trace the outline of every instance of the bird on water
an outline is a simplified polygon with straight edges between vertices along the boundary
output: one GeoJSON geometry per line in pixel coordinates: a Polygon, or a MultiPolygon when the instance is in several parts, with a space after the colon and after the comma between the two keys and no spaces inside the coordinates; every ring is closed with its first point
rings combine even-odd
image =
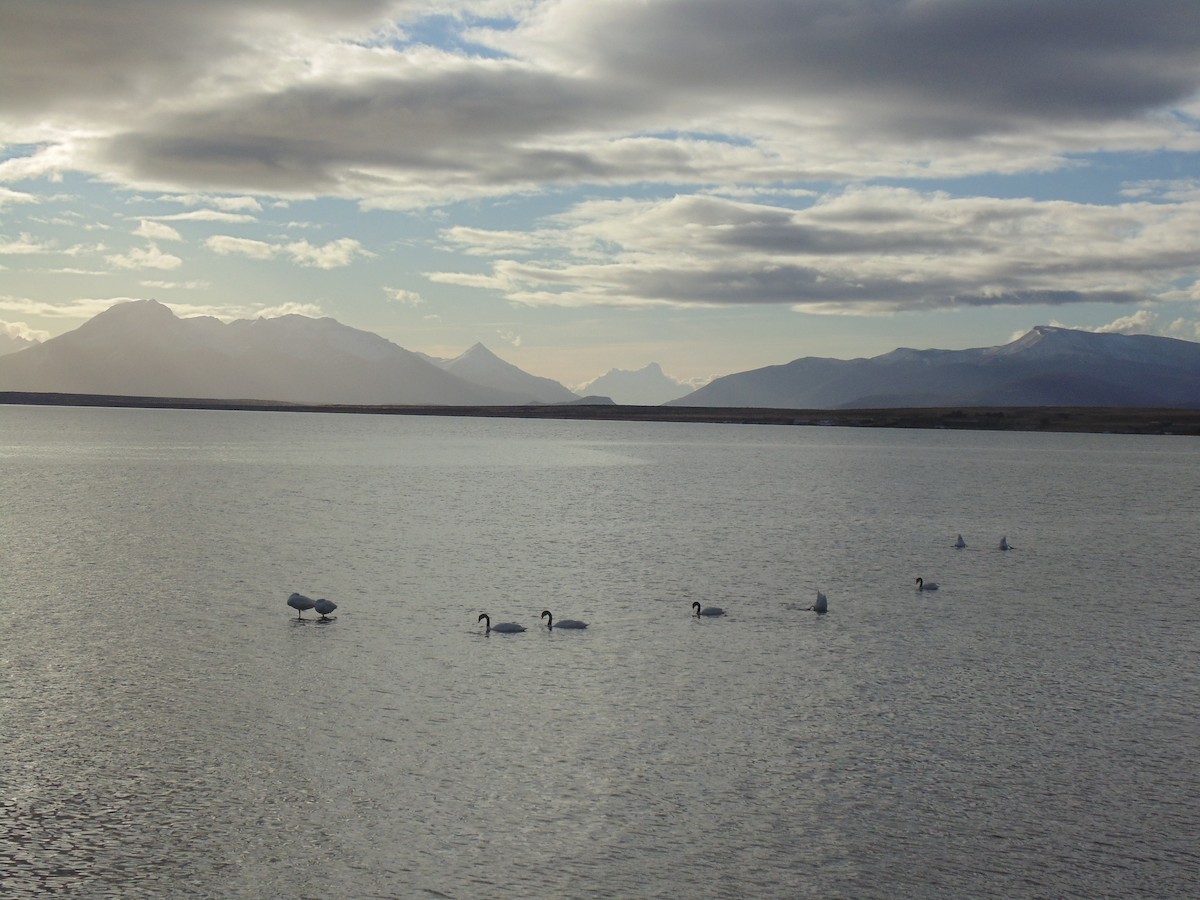
{"type": "Polygon", "coordinates": [[[579,620],[569,619],[560,620],[556,623],[550,611],[544,610],[541,614],[541,618],[547,619],[547,629],[552,630],[556,627],[563,629],[583,629],[588,627],[588,623],[579,620]]]}
{"type": "Polygon", "coordinates": [[[820,614],[826,613],[828,610],[828,603],[826,595],[819,590],[816,591],[816,600],[814,604],[808,608],[810,611],[814,611],[820,614]]]}
{"type": "Polygon", "coordinates": [[[297,611],[299,620],[303,618],[302,614],[303,612],[314,608],[316,601],[298,593],[292,593],[287,600],[287,605],[297,611]]]}
{"type": "Polygon", "coordinates": [[[707,617],[715,617],[725,615],[725,609],[718,607],[701,607],[700,601],[694,601],[692,605],[693,610],[696,617],[706,616],[707,617]]]}
{"type": "Polygon", "coordinates": [[[328,621],[330,616],[337,608],[337,604],[327,599],[322,598],[315,601],[314,608],[316,612],[320,615],[320,619],[328,621]]]}
{"type": "Polygon", "coordinates": [[[485,633],[489,633],[493,631],[501,633],[514,633],[523,632],[526,630],[524,626],[510,622],[506,622],[498,623],[493,626],[487,613],[481,613],[477,621],[481,621],[485,622],[485,633]]]}

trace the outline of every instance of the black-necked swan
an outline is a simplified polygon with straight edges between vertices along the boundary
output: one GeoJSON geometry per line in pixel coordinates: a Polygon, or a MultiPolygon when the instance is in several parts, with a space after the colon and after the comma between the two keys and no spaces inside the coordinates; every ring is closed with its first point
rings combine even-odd
{"type": "Polygon", "coordinates": [[[956,542],[954,543],[954,547],[959,549],[963,549],[967,547],[967,545],[961,534],[958,534],[956,542]]]}
{"type": "Polygon", "coordinates": [[[917,591],[934,591],[939,589],[939,584],[935,582],[925,582],[922,577],[917,577],[916,580],[917,591]]]}
{"type": "Polygon", "coordinates": [[[814,611],[818,613],[826,613],[828,608],[827,598],[826,595],[819,590],[816,591],[816,602],[808,608],[810,611],[814,611]]]}
{"type": "Polygon", "coordinates": [[[550,611],[544,610],[541,614],[541,618],[547,619],[547,626],[550,631],[556,627],[564,629],[583,629],[588,627],[588,623],[579,620],[567,619],[561,620],[556,623],[550,611]]]}
{"type": "Polygon", "coordinates": [[[526,631],[525,627],[515,623],[509,622],[505,622],[499,623],[494,626],[491,625],[490,618],[487,613],[481,613],[477,621],[481,621],[485,622],[485,633],[493,631],[504,633],[516,633],[526,631]]]}
{"type": "Polygon", "coordinates": [[[1008,551],[1011,547],[1006,536],[1003,536],[1000,541],[999,546],[999,550],[1004,551],[1008,551]]]}
{"type": "Polygon", "coordinates": [[[292,608],[297,610],[298,618],[302,619],[302,612],[314,608],[315,601],[305,596],[298,593],[292,593],[287,600],[287,605],[292,608]]]}
{"type": "Polygon", "coordinates": [[[710,617],[722,616],[725,615],[725,609],[718,607],[701,607],[700,601],[694,601],[692,605],[694,612],[697,617],[705,616],[710,617]]]}
{"type": "Polygon", "coordinates": [[[322,598],[317,600],[314,605],[314,609],[320,616],[321,620],[328,620],[328,618],[337,608],[337,604],[327,599],[322,598]]]}

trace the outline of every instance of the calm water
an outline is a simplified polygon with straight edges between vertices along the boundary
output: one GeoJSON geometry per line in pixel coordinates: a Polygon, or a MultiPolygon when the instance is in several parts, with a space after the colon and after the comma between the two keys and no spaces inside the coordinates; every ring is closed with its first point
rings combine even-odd
{"type": "Polygon", "coordinates": [[[1193,897],[1200,893],[1200,585],[1200,445],[1196,439],[168,411],[0,407],[0,759],[0,895],[99,897],[1193,897]],[[283,601],[294,590],[341,604],[332,623],[299,622],[283,601]],[[541,609],[592,622],[586,632],[545,631],[541,609]],[[483,634],[481,612],[529,626],[523,635],[483,634]],[[689,617],[694,599],[729,610],[721,620],[689,617]],[[807,612],[818,586],[829,595],[829,615],[807,612]],[[916,576],[942,583],[938,593],[916,593],[916,576]]]}

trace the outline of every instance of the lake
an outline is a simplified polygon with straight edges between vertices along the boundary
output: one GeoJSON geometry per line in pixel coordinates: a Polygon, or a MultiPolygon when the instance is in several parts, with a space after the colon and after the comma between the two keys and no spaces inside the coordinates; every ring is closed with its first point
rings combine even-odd
{"type": "Polygon", "coordinates": [[[1200,893],[1200,552],[1200,445],[1196,438],[0,406],[0,750],[0,893],[7,897],[615,897],[1193,897],[1200,893]],[[285,605],[293,590],[340,604],[331,622],[285,605]],[[589,621],[587,630],[546,630],[540,612],[589,621]],[[527,626],[524,634],[485,633],[480,613],[527,626]],[[724,617],[692,617],[694,601],[725,608],[724,617]],[[818,588],[829,596],[828,614],[809,612],[818,588]],[[917,592],[915,578],[941,583],[938,592],[917,592]]]}

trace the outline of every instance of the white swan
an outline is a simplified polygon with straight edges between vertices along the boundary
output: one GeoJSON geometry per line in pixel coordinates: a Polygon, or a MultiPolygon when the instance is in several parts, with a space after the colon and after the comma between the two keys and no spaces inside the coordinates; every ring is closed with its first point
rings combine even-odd
{"type": "Polygon", "coordinates": [[[808,608],[810,611],[814,611],[820,614],[826,613],[828,606],[826,595],[819,590],[817,590],[816,597],[816,602],[808,608]]]}
{"type": "Polygon", "coordinates": [[[954,543],[954,547],[960,549],[964,549],[967,545],[961,534],[958,534],[956,542],[954,543]]]}
{"type": "Polygon", "coordinates": [[[297,610],[298,614],[298,618],[302,618],[302,612],[314,608],[315,601],[305,596],[298,593],[292,593],[287,600],[287,605],[292,608],[297,610]]]}
{"type": "Polygon", "coordinates": [[[504,633],[513,633],[524,632],[526,628],[516,623],[506,622],[499,623],[494,626],[491,625],[490,618],[487,613],[481,613],[477,621],[485,621],[485,633],[493,631],[504,633]]]}
{"type": "Polygon", "coordinates": [[[999,550],[1004,551],[1011,549],[1011,546],[1007,540],[1007,536],[1003,536],[1000,541],[999,546],[999,550]]]}
{"type": "Polygon", "coordinates": [[[320,616],[320,620],[328,620],[328,618],[337,608],[337,604],[327,599],[317,599],[314,605],[315,610],[320,616]]]}
{"type": "MultiPolygon", "coordinates": [[[[583,629],[588,627],[588,623],[579,620],[565,619],[557,622],[557,628],[568,629],[583,629]]],[[[541,614],[541,618],[547,619],[547,626],[549,630],[553,630],[556,626],[556,624],[550,611],[544,610],[541,614]]]]}
{"type": "Polygon", "coordinates": [[[917,590],[922,591],[935,591],[939,589],[939,584],[935,582],[925,582],[922,577],[917,577],[916,582],[917,590]]]}
{"type": "Polygon", "coordinates": [[[701,607],[700,601],[694,601],[692,605],[694,612],[697,617],[705,616],[710,617],[722,616],[725,615],[725,609],[718,607],[701,607]]]}

